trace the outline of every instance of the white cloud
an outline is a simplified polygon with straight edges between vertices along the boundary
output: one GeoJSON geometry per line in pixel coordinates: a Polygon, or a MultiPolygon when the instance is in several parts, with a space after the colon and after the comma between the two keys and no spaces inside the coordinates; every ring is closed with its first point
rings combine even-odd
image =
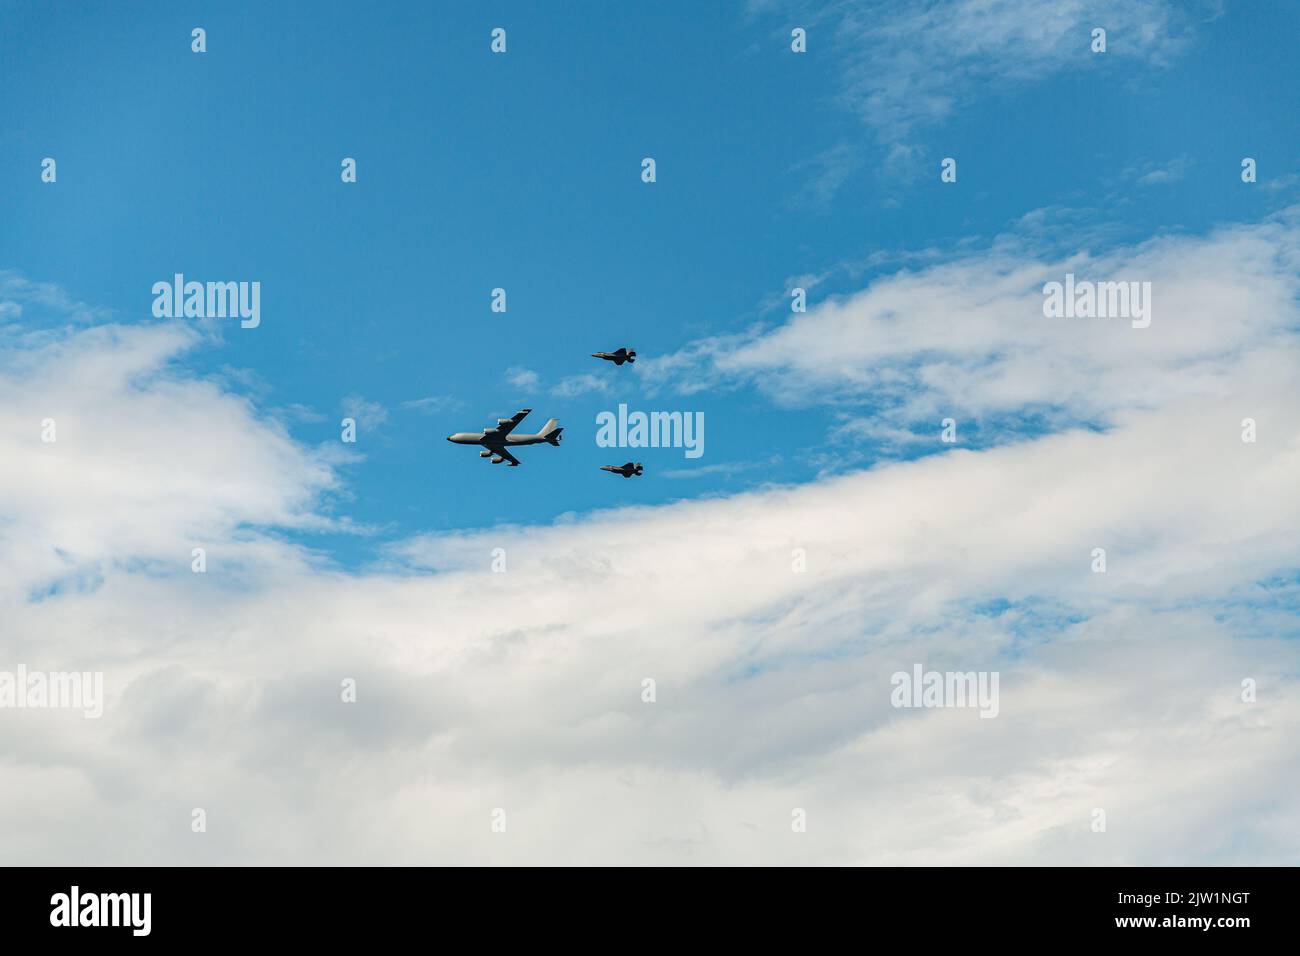
{"type": "Polygon", "coordinates": [[[608,393],[610,388],[608,376],[591,373],[586,373],[567,377],[552,387],[551,394],[558,397],[569,398],[590,393],[604,394],[608,393]]]}
{"type": "Polygon", "coordinates": [[[506,379],[513,386],[523,389],[534,389],[540,384],[540,376],[535,371],[520,367],[510,367],[506,373],[506,379]]]}
{"type": "Polygon", "coordinates": [[[670,479],[698,479],[708,476],[722,475],[727,476],[757,469],[763,469],[771,466],[780,460],[780,456],[773,455],[765,459],[750,459],[742,461],[724,462],[667,470],[658,473],[659,477],[670,479]]]}
{"type": "Polygon", "coordinates": [[[269,410],[273,414],[287,422],[317,424],[329,421],[328,416],[307,405],[300,403],[292,403],[269,410]]]}
{"type": "Polygon", "coordinates": [[[796,195],[791,200],[791,205],[797,207],[806,205],[816,208],[826,208],[840,188],[855,173],[862,163],[862,156],[848,143],[841,143],[827,149],[808,160],[797,163],[791,172],[806,174],[807,180],[796,195]]]}
{"type": "Polygon", "coordinates": [[[1133,60],[1160,67],[1187,50],[1189,25],[1198,7],[1153,0],[950,0],[922,5],[906,3],[880,4],[840,3],[831,6],[823,21],[833,28],[837,55],[845,57],[844,100],[888,142],[902,145],[919,127],[941,121],[989,89],[1037,81],[1051,74],[1095,65],[1097,56],[1090,49],[1092,28],[1100,26],[1107,30],[1107,57],[1133,60]]]}
{"type": "Polygon", "coordinates": [[[785,404],[839,403],[866,410],[870,434],[883,435],[913,426],[932,434],[945,416],[960,421],[1037,412],[1059,421],[1110,423],[1137,410],[1164,406],[1182,396],[1228,393],[1249,362],[1296,344],[1295,330],[1300,324],[1300,210],[1292,209],[1267,223],[1221,228],[1208,237],[1163,237],[1103,254],[1044,259],[1023,243],[1004,238],[988,250],[880,278],[855,295],[826,300],[778,325],[753,333],[696,343],[674,355],[647,360],[642,371],[652,383],[690,393],[703,383],[752,383],[785,404]],[[1044,283],[1063,281],[1067,273],[1089,281],[1124,280],[1152,283],[1151,327],[1140,330],[1124,319],[1044,317],[1044,283]]]}
{"type": "Polygon", "coordinates": [[[453,396],[447,395],[433,395],[402,402],[400,407],[405,410],[413,410],[428,414],[454,409],[461,406],[460,401],[453,396]]]}
{"type": "Polygon", "coordinates": [[[1147,161],[1129,166],[1121,174],[1121,179],[1132,181],[1141,186],[1163,185],[1181,180],[1196,163],[1191,157],[1181,156],[1162,163],[1147,161]]]}
{"type": "Polygon", "coordinates": [[[99,579],[132,562],[188,567],[190,550],[220,539],[229,543],[226,561],[242,564],[266,551],[293,554],[254,529],[323,527],[327,522],[316,514],[321,495],[337,488],[337,477],[318,455],[296,444],[279,424],[260,418],[250,402],[222,390],[219,384],[183,375],[167,364],[202,341],[195,331],[179,325],[159,326],[102,326],[74,332],[32,348],[7,349],[0,354],[0,482],[3,513],[0,576],[14,600],[32,588],[56,586],[60,580],[99,579]],[[44,421],[53,420],[55,442],[42,442],[44,421]]]}
{"type": "Polygon", "coordinates": [[[94,307],[74,299],[56,284],[32,281],[10,270],[0,270],[0,298],[5,304],[0,310],[0,319],[9,316],[16,317],[23,312],[22,307],[25,303],[43,317],[54,316],[59,322],[67,324],[84,324],[107,320],[110,316],[110,310],[94,307]]]}
{"type": "MultiPolygon", "coordinates": [[[[828,4],[750,2],[747,13],[774,23],[782,42],[787,42],[791,21],[809,29],[810,56],[829,55],[840,76],[839,105],[860,117],[886,149],[882,164],[892,180],[915,178],[928,148],[923,142],[929,130],[971,108],[981,97],[1042,82],[1060,73],[1102,69],[1115,61],[1132,80],[1147,75],[1141,68],[1161,69],[1191,49],[1195,27],[1221,14],[1219,0],[935,0],[929,3],[840,0],[828,4]],[[1108,31],[1106,53],[1092,53],[1092,30],[1098,26],[1108,31]]],[[[849,146],[842,143],[802,163],[813,171],[792,202],[824,207],[859,164],[849,146]]],[[[880,202],[889,209],[898,206],[898,196],[885,196],[880,202]]],[[[1152,172],[1154,183],[1170,175],[1152,172]]]]}
{"type": "Polygon", "coordinates": [[[341,404],[344,416],[354,419],[361,428],[376,429],[388,420],[388,411],[381,403],[353,394],[344,398],[341,404]]]}

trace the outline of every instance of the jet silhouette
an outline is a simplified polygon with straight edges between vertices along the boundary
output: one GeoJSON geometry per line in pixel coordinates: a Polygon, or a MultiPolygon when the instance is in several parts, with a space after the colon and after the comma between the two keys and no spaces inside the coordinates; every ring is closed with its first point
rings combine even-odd
{"type": "Polygon", "coordinates": [[[643,474],[643,467],[641,463],[628,462],[621,466],[601,466],[601,469],[613,473],[620,474],[625,478],[629,478],[635,475],[639,476],[643,474]]]}
{"type": "Polygon", "coordinates": [[[631,363],[635,363],[636,352],[623,347],[614,352],[602,352],[592,353],[592,357],[596,357],[602,359],[611,361],[620,367],[624,362],[631,363]]]}
{"type": "Polygon", "coordinates": [[[524,408],[509,419],[498,419],[497,426],[478,433],[463,432],[449,435],[446,440],[457,444],[482,445],[486,450],[479,453],[482,458],[492,457],[492,464],[499,464],[506,460],[514,468],[521,463],[512,455],[506,446],[519,446],[536,444],[545,442],[558,447],[563,428],[558,426],[557,419],[550,419],[539,433],[514,435],[513,430],[532,410],[524,408]]]}

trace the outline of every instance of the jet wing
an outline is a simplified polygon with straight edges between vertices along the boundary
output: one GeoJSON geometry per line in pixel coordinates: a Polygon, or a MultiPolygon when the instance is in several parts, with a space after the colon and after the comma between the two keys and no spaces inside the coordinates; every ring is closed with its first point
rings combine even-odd
{"type": "Polygon", "coordinates": [[[503,448],[495,449],[496,453],[509,462],[511,466],[520,466],[520,461],[516,458],[507,450],[503,448]]]}
{"type": "Polygon", "coordinates": [[[531,409],[522,409],[509,419],[502,419],[498,420],[497,426],[493,428],[485,429],[485,436],[490,436],[496,438],[503,439],[510,434],[531,411],[531,409]]]}

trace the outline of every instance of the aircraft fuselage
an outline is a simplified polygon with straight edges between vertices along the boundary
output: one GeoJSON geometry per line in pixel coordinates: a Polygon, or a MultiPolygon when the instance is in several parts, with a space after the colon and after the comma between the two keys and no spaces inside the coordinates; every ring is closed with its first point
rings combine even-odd
{"type": "Polygon", "coordinates": [[[450,435],[447,440],[454,443],[469,445],[481,445],[488,448],[504,446],[521,445],[529,445],[547,442],[547,438],[539,434],[523,435],[510,434],[502,438],[498,436],[488,436],[481,432],[477,433],[463,432],[450,435]]]}

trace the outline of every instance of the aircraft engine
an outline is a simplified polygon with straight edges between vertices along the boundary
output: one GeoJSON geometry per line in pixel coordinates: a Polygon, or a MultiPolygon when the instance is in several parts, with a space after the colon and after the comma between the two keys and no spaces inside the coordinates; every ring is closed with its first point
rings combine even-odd
{"type": "Polygon", "coordinates": [[[479,457],[484,458],[490,457],[493,453],[489,451],[483,451],[479,453],[479,457]]]}

